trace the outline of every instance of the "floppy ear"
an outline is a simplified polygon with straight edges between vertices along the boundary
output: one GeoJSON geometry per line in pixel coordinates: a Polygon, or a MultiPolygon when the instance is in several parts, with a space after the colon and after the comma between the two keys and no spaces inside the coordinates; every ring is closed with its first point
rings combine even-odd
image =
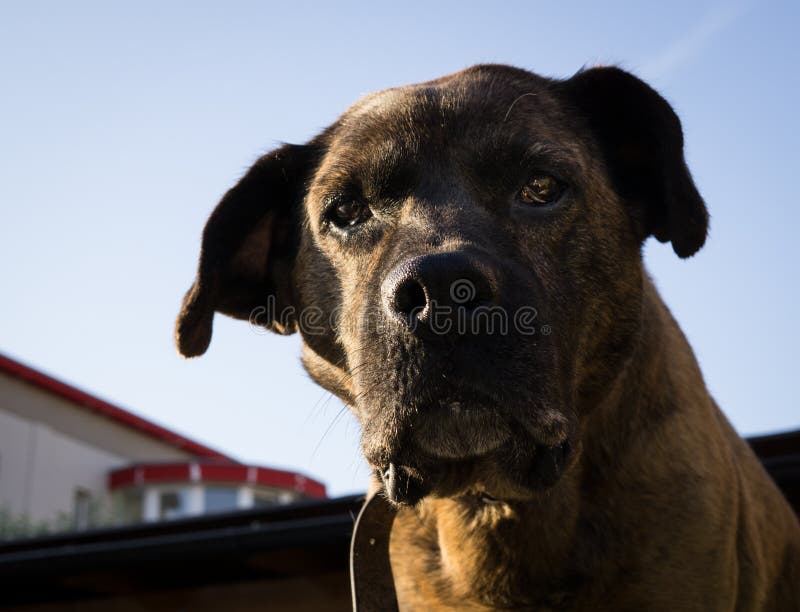
{"type": "Polygon", "coordinates": [[[259,323],[279,333],[288,334],[295,332],[296,321],[290,309],[294,302],[292,271],[299,241],[299,231],[302,217],[301,204],[305,194],[306,182],[317,160],[317,147],[310,145],[286,145],[261,157],[235,186],[227,192],[210,216],[204,229],[197,276],[185,297],[176,324],[175,337],[179,352],[186,357],[198,356],[205,352],[211,340],[214,311],[241,319],[248,319],[255,308],[266,307],[267,318],[260,317],[259,323]]]}
{"type": "Polygon", "coordinates": [[[704,245],[708,227],[708,213],[686,165],[683,152],[683,136],[680,121],[668,103],[654,90],[638,78],[618,68],[603,67],[583,71],[562,83],[572,104],[584,116],[600,147],[616,190],[631,207],[634,220],[641,233],[641,241],[652,235],[662,242],[671,241],[675,253],[684,258],[694,254],[704,245]]]}

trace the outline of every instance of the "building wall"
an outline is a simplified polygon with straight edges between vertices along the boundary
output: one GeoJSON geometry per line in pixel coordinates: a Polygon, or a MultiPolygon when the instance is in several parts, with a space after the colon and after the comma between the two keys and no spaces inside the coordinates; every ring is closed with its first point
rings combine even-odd
{"type": "Polygon", "coordinates": [[[109,418],[96,414],[8,375],[0,373],[0,410],[14,413],[26,419],[46,423],[54,430],[76,440],[84,442],[108,452],[129,458],[129,462],[146,461],[179,460],[193,457],[190,453],[136,431],[109,418]]]}
{"type": "Polygon", "coordinates": [[[57,520],[60,513],[73,514],[76,492],[80,490],[89,494],[94,502],[104,504],[106,500],[106,476],[109,468],[126,464],[126,458],[93,447],[64,435],[44,424],[22,418],[0,408],[0,507],[5,507],[16,515],[25,514],[33,522],[57,520]]]}
{"type": "Polygon", "coordinates": [[[111,469],[138,461],[183,460],[192,455],[122,426],[103,416],[90,413],[66,401],[6,375],[0,374],[0,506],[16,515],[26,514],[31,521],[55,521],[60,513],[73,513],[77,489],[93,495],[93,502],[104,506],[104,511],[108,511],[106,484],[107,473],[111,469]]]}
{"type": "Polygon", "coordinates": [[[30,422],[20,418],[13,414],[0,408],[0,509],[5,509],[17,515],[26,512],[29,507],[31,471],[30,444],[33,436],[30,422]]]}

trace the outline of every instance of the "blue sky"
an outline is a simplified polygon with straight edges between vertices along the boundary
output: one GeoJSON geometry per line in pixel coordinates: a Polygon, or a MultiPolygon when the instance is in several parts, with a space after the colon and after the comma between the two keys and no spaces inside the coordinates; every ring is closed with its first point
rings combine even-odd
{"type": "Polygon", "coordinates": [[[427,79],[480,62],[505,62],[553,76],[568,76],[584,65],[614,63],[639,74],[663,93],[684,121],[688,161],[712,215],[711,237],[703,251],[688,261],[677,260],[668,246],[652,242],[645,248],[648,267],[695,349],[713,395],[741,433],[800,427],[800,409],[795,393],[798,371],[798,207],[800,75],[800,6],[795,2],[451,2],[355,3],[140,2],[0,3],[0,350],[247,461],[298,469],[326,480],[333,495],[364,489],[367,473],[358,453],[358,427],[338,401],[309,381],[299,364],[299,339],[256,334],[245,324],[218,317],[211,349],[205,357],[188,362],[178,358],[172,344],[173,318],[193,275],[202,227],[216,201],[257,157],[282,141],[301,142],[315,134],[361,95],[380,88],[427,79]]]}

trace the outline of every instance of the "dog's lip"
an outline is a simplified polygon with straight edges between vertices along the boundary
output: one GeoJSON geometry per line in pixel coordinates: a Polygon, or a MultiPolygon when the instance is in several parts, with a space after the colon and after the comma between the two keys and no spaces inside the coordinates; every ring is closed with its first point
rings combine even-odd
{"type": "Polygon", "coordinates": [[[552,405],[541,397],[513,395],[498,392],[495,385],[487,385],[481,380],[460,378],[453,382],[448,396],[438,398],[430,407],[444,416],[471,420],[479,423],[491,418],[502,427],[506,426],[512,431],[524,431],[537,444],[548,446],[556,446],[568,439],[568,419],[558,405],[552,405]]]}
{"type": "Polygon", "coordinates": [[[537,411],[512,410],[508,404],[504,406],[490,401],[487,395],[469,397],[449,393],[447,397],[419,409],[400,423],[396,423],[391,434],[384,437],[380,446],[363,448],[367,461],[376,469],[383,469],[389,460],[404,466],[419,462],[425,464],[466,462],[495,454],[508,444],[518,448],[554,447],[565,442],[569,436],[568,418],[555,409],[544,409],[537,411]]]}
{"type": "Polygon", "coordinates": [[[437,462],[417,456],[414,460],[404,461],[398,458],[377,469],[376,473],[383,484],[387,497],[395,503],[414,506],[426,496],[449,497],[471,496],[486,505],[503,504],[526,499],[555,485],[575,461],[576,454],[569,439],[555,446],[536,445],[527,457],[515,454],[513,442],[504,451],[490,453],[485,457],[478,457],[475,462],[470,460],[437,462]],[[484,461],[488,461],[495,475],[487,481],[476,467],[484,461]],[[497,473],[505,474],[497,480],[497,473]],[[497,472],[498,465],[505,467],[497,472]],[[511,464],[505,463],[510,458],[511,464]]]}
{"type": "Polygon", "coordinates": [[[484,505],[499,505],[505,503],[504,500],[499,499],[493,496],[485,491],[480,491],[475,494],[479,502],[484,505]]]}
{"type": "Polygon", "coordinates": [[[438,401],[436,408],[423,411],[410,424],[405,442],[410,443],[418,450],[434,458],[450,460],[464,460],[483,456],[495,452],[509,442],[512,438],[523,437],[532,444],[550,447],[555,447],[565,442],[569,436],[566,417],[555,409],[544,408],[537,411],[511,410],[508,404],[498,403],[485,396],[465,401],[451,397],[438,401]]]}
{"type": "Polygon", "coordinates": [[[430,412],[416,419],[410,430],[409,441],[421,451],[430,457],[449,460],[464,460],[481,456],[495,451],[504,445],[512,436],[513,426],[509,418],[494,407],[454,400],[442,401],[438,410],[430,412]]]}

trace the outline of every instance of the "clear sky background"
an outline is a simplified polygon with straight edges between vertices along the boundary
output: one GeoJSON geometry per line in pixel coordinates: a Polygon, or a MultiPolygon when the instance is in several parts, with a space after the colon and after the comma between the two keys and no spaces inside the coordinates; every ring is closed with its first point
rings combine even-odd
{"type": "Polygon", "coordinates": [[[255,334],[246,324],[218,317],[209,354],[191,362],[178,357],[172,343],[173,318],[194,274],[202,226],[216,201],[258,156],[282,141],[303,142],[317,132],[360,96],[379,88],[428,79],[480,62],[507,62],[547,75],[567,77],[586,64],[615,63],[640,75],[662,92],[683,119],[689,164],[712,215],[711,237],[703,251],[689,261],[678,260],[669,246],[652,242],[645,248],[648,267],[696,351],[712,393],[740,432],[747,434],[798,427],[798,277],[800,53],[800,2],[432,2],[385,3],[155,2],[1,2],[0,13],[0,351],[247,461],[302,470],[327,482],[333,495],[364,489],[367,475],[358,450],[358,426],[337,400],[313,384],[299,365],[299,339],[255,334]]]}

